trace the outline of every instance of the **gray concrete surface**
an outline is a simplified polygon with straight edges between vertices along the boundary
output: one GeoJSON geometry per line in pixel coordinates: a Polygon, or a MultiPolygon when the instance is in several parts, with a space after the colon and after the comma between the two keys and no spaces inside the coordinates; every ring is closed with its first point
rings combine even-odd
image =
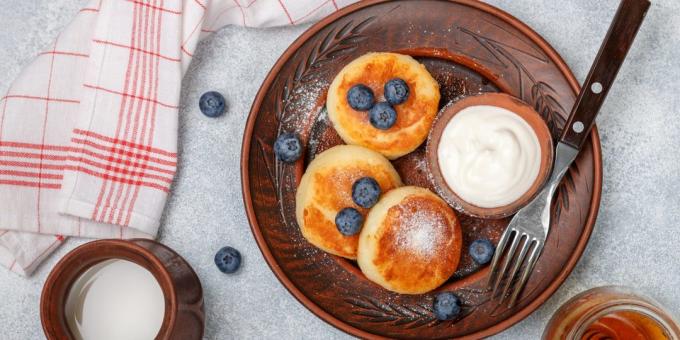
{"type": "MultiPolygon", "coordinates": [[[[160,239],[183,255],[196,270],[204,285],[207,316],[206,339],[253,338],[263,339],[344,338],[348,336],[326,324],[305,309],[281,286],[265,263],[249,230],[242,204],[239,173],[239,150],[246,116],[259,85],[280,54],[306,27],[267,30],[224,29],[201,44],[183,87],[181,117],[181,169],[165,214],[164,225],[160,239]],[[244,257],[244,266],[238,275],[226,276],[215,269],[212,258],[215,251],[226,243],[240,249],[244,257]],[[216,120],[203,117],[198,110],[197,99],[206,90],[217,90],[225,94],[229,104],[228,114],[216,120]]],[[[602,140],[605,166],[602,204],[595,231],[583,257],[572,274],[552,298],[528,318],[496,337],[500,339],[538,339],[551,314],[571,296],[588,288],[609,284],[622,284],[635,287],[657,298],[675,315],[680,315],[680,257],[677,251],[680,240],[680,157],[678,153],[680,141],[680,4],[677,0],[656,0],[598,120],[602,140]]],[[[489,0],[529,24],[558,50],[580,80],[584,79],[617,5],[617,0],[524,0],[489,0]]],[[[0,94],[4,92],[23,66],[49,43],[85,2],[81,0],[3,0],[0,12],[0,94]]],[[[60,257],[84,241],[71,239],[28,279],[0,270],[0,339],[42,339],[38,308],[41,287],[49,271],[60,257]]]]}

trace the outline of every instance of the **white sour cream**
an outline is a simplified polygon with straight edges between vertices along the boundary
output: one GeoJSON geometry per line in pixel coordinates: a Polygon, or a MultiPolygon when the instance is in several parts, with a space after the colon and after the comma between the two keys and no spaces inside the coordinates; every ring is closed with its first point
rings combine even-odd
{"type": "Polygon", "coordinates": [[[538,138],[532,128],[523,118],[511,111],[500,107],[484,105],[466,107],[456,114],[445,127],[437,150],[440,169],[447,184],[459,197],[468,203],[483,208],[494,208],[507,205],[517,200],[530,189],[539,174],[541,159],[541,150],[538,138]]]}
{"type": "Polygon", "coordinates": [[[79,277],[71,289],[68,296],[65,310],[68,327],[78,340],[139,340],[154,339],[160,330],[165,313],[165,304],[164,295],[158,282],[150,272],[142,266],[126,260],[109,260],[96,265],[79,277]]]}

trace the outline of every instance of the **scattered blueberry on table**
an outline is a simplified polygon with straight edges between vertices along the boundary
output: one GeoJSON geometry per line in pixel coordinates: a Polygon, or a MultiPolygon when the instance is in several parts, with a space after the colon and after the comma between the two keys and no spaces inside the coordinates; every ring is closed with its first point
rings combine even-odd
{"type": "Polygon", "coordinates": [[[388,103],[392,105],[396,105],[404,103],[408,98],[410,91],[408,85],[403,79],[395,78],[390,80],[385,84],[384,89],[384,96],[388,103]]]}
{"type": "Polygon", "coordinates": [[[357,209],[351,208],[343,208],[336,216],[335,221],[338,231],[342,234],[346,236],[352,236],[357,234],[360,232],[363,222],[363,217],[357,209]]]}
{"type": "Polygon", "coordinates": [[[241,255],[239,251],[231,247],[227,246],[220,249],[216,254],[214,259],[215,263],[220,271],[224,273],[232,273],[236,272],[239,268],[241,264],[241,255]]]}
{"type": "Polygon", "coordinates": [[[372,107],[369,112],[369,120],[371,124],[377,129],[386,130],[392,127],[396,122],[397,117],[397,113],[393,107],[389,103],[385,102],[379,102],[372,107]]]}
{"type": "Polygon", "coordinates": [[[454,294],[450,292],[443,292],[436,295],[433,302],[433,306],[434,314],[437,319],[442,321],[449,320],[453,319],[460,314],[461,310],[461,302],[459,298],[454,294]]]}
{"type": "Polygon", "coordinates": [[[370,109],[374,104],[374,94],[372,90],[368,87],[362,84],[358,84],[351,87],[347,93],[347,99],[349,106],[355,110],[360,111],[365,111],[370,109]]]}
{"type": "Polygon", "coordinates": [[[200,98],[199,103],[199,107],[202,113],[206,116],[213,118],[221,116],[225,112],[226,104],[225,98],[219,93],[214,91],[210,91],[203,94],[200,98]]]}
{"type": "Polygon", "coordinates": [[[489,263],[492,259],[495,251],[494,245],[487,239],[478,239],[471,243],[469,247],[469,252],[473,260],[477,263],[481,265],[489,263]]]}
{"type": "Polygon", "coordinates": [[[274,151],[277,157],[280,161],[288,163],[292,163],[296,161],[301,157],[302,153],[302,144],[298,135],[291,133],[282,133],[277,139],[274,145],[274,151]]]}
{"type": "Polygon", "coordinates": [[[381,193],[381,189],[377,181],[370,177],[363,177],[354,182],[352,189],[352,198],[355,203],[360,206],[364,208],[371,208],[377,203],[381,193]]]}

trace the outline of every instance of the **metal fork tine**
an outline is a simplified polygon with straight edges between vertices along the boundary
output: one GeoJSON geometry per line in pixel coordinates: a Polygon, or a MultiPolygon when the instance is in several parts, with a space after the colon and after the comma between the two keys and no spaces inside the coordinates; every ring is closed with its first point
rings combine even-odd
{"type": "Polygon", "coordinates": [[[501,294],[501,301],[504,300],[508,292],[513,285],[513,281],[518,272],[518,271],[525,259],[525,257],[530,247],[534,240],[531,236],[526,233],[522,233],[520,237],[520,242],[524,241],[523,246],[521,247],[519,255],[515,259],[514,263],[505,284],[501,294]]]}
{"type": "Polygon", "coordinates": [[[515,252],[520,240],[520,235],[518,231],[514,230],[516,234],[510,246],[510,248],[507,254],[497,278],[495,282],[493,287],[492,296],[496,296],[496,292],[497,292],[501,282],[503,278],[507,272],[510,262],[514,257],[515,252]]]}
{"type": "Polygon", "coordinates": [[[495,253],[493,257],[490,270],[490,274],[487,283],[487,287],[492,287],[494,280],[498,273],[497,270],[497,266],[500,260],[505,249],[506,244],[513,232],[513,229],[506,229],[501,238],[496,248],[495,253]]]}
{"type": "Polygon", "coordinates": [[[543,247],[543,242],[536,240],[536,245],[530,255],[523,273],[520,280],[516,286],[515,285],[514,291],[510,299],[510,307],[514,306],[530,275],[533,271],[543,247]]]}

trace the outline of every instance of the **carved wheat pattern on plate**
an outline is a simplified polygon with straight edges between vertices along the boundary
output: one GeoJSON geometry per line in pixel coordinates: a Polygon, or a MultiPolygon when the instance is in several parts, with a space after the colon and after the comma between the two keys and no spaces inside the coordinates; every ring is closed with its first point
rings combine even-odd
{"type": "MultiPolygon", "coordinates": [[[[492,290],[488,288],[481,289],[475,288],[461,288],[453,291],[453,292],[462,299],[462,311],[454,320],[442,321],[436,319],[432,308],[433,296],[427,296],[420,304],[401,304],[394,302],[385,302],[372,297],[360,296],[355,296],[343,299],[353,307],[352,314],[364,321],[375,323],[385,323],[403,328],[414,329],[426,326],[430,327],[445,326],[451,327],[470,316],[482,306],[492,301],[492,290]]],[[[487,314],[496,317],[512,309],[506,304],[496,304],[487,314]]],[[[545,278],[541,278],[540,282],[529,291],[524,294],[525,298],[534,295],[545,278]]]]}
{"type": "MultiPolygon", "coordinates": [[[[488,302],[488,299],[483,299],[477,302],[463,302],[461,313],[455,319],[447,321],[441,321],[436,318],[433,311],[432,306],[433,297],[424,298],[422,303],[418,304],[401,304],[393,302],[384,302],[374,298],[362,296],[345,298],[345,302],[349,303],[353,307],[352,314],[360,318],[365,321],[373,323],[386,323],[408,329],[413,329],[425,326],[433,326],[446,325],[451,326],[473,314],[480,306],[488,302]]],[[[465,292],[466,296],[474,295],[479,298],[488,293],[484,291],[475,291],[471,290],[465,292]]]]}
{"type": "Polygon", "coordinates": [[[555,93],[555,90],[548,84],[542,81],[537,81],[532,85],[531,92],[531,101],[534,105],[534,109],[543,117],[550,130],[553,137],[559,136],[566,121],[563,115],[565,111],[560,104],[551,93],[555,93]]]}
{"type": "Polygon", "coordinates": [[[350,21],[339,29],[333,27],[315,48],[310,51],[306,59],[297,66],[293,79],[296,82],[305,82],[311,80],[318,72],[322,71],[322,67],[331,62],[336,61],[346,56],[358,48],[360,43],[362,43],[369,39],[369,36],[363,34],[364,29],[373,23],[377,17],[373,16],[357,23],[350,21]]]}
{"type": "MultiPolygon", "coordinates": [[[[474,31],[459,27],[460,31],[471,36],[483,47],[488,51],[504,66],[512,65],[516,70],[517,74],[519,93],[518,97],[531,103],[536,111],[539,112],[549,126],[553,138],[559,136],[565,123],[566,111],[555,97],[555,90],[548,84],[542,81],[538,81],[518,59],[507,49],[505,44],[488,38],[474,31]],[[531,92],[530,97],[526,95],[524,86],[525,78],[531,82],[531,92]]],[[[522,52],[541,62],[547,62],[527,52],[522,52]]]]}

